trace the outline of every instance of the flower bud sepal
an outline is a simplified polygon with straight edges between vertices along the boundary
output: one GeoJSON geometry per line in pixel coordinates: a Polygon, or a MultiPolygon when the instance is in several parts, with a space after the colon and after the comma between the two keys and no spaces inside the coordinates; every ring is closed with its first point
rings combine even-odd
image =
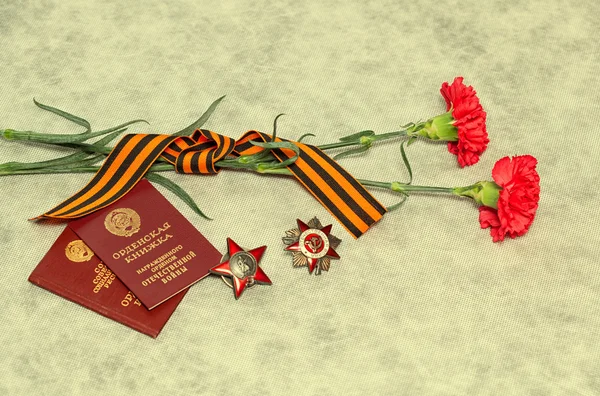
{"type": "Polygon", "coordinates": [[[452,110],[434,117],[425,122],[414,125],[409,133],[410,136],[420,136],[431,140],[450,141],[458,141],[458,129],[454,124],[455,120],[452,114],[452,110]]]}
{"type": "Polygon", "coordinates": [[[497,209],[498,205],[499,194],[502,189],[499,185],[491,181],[482,181],[466,187],[459,187],[453,188],[453,194],[460,196],[464,196],[472,198],[476,202],[481,205],[497,209]]]}

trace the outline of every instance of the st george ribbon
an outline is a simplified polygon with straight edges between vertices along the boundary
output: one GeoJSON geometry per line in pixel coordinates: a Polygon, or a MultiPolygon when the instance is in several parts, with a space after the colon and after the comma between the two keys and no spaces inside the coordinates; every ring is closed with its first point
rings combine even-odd
{"type": "MultiPolygon", "coordinates": [[[[259,153],[264,149],[251,143],[253,141],[268,143],[273,141],[272,136],[256,131],[248,131],[237,140],[208,130],[198,129],[190,136],[183,137],[157,134],[127,134],[118,142],[91,181],[80,191],[51,210],[36,218],[72,219],[79,218],[109,205],[127,194],[146,173],[151,166],[160,158],[174,165],[177,173],[208,174],[217,174],[220,169],[215,166],[216,162],[229,156],[246,156],[259,153]]],[[[270,149],[278,161],[282,162],[293,158],[297,155],[297,159],[286,166],[296,178],[342,225],[354,238],[358,238],[382,217],[386,210],[359,182],[335,161],[315,146],[275,138],[275,142],[289,142],[298,147],[298,153],[291,149],[279,148],[270,149]]]]}

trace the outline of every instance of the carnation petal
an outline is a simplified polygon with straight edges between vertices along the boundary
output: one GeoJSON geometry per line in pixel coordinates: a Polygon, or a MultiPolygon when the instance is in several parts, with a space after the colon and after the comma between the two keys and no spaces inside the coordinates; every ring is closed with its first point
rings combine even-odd
{"type": "Polygon", "coordinates": [[[500,224],[498,216],[495,209],[483,206],[479,207],[480,214],[479,217],[480,224],[483,229],[490,227],[490,234],[492,237],[494,242],[503,241],[505,233],[500,224]]]}
{"type": "Polygon", "coordinates": [[[505,186],[507,184],[511,181],[513,175],[512,168],[512,164],[509,156],[504,157],[497,161],[492,170],[492,177],[497,184],[501,186],[505,186]]]}
{"type": "Polygon", "coordinates": [[[496,210],[492,208],[484,206],[479,206],[479,213],[480,211],[479,218],[481,228],[496,227],[500,227],[500,222],[496,210]]]}
{"type": "Polygon", "coordinates": [[[457,155],[459,150],[457,142],[448,142],[447,148],[448,146],[448,151],[453,154],[457,155]]]}

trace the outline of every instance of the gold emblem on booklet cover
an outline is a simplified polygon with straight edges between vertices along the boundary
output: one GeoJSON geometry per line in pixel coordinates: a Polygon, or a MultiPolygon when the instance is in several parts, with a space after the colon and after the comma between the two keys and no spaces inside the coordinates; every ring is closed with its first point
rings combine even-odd
{"type": "Polygon", "coordinates": [[[112,211],[106,216],[104,224],[108,231],[115,235],[128,237],[138,232],[141,224],[140,216],[133,209],[125,208],[120,208],[112,211]]]}
{"type": "Polygon", "coordinates": [[[94,255],[93,251],[81,240],[74,240],[67,245],[65,249],[65,254],[68,259],[73,262],[82,262],[89,261],[94,255]]]}

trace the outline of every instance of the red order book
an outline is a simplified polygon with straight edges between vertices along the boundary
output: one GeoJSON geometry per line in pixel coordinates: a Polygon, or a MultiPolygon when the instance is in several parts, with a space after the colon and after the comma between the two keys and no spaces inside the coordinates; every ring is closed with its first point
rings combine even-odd
{"type": "Polygon", "coordinates": [[[29,277],[29,281],[41,287],[145,334],[156,338],[184,296],[186,291],[180,293],[152,311],[147,310],[134,295],[101,261],[94,253],[68,226],[59,237],[45,256],[29,277]]]}
{"type": "Polygon", "coordinates": [[[146,180],[142,180],[124,197],[102,209],[69,223],[69,227],[84,241],[150,311],[154,308],[171,297],[208,275],[210,269],[218,264],[222,256],[199,231],[146,180]]]}

